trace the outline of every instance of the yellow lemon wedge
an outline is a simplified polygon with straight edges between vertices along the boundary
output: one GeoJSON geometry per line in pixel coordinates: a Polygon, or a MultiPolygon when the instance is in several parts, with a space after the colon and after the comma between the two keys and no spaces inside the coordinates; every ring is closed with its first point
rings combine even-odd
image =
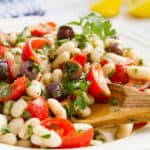
{"type": "Polygon", "coordinates": [[[91,10],[99,13],[103,16],[106,17],[110,17],[117,16],[119,14],[121,5],[122,4],[122,0],[99,0],[99,1],[91,6],[91,10]]]}
{"type": "Polygon", "coordinates": [[[128,0],[127,2],[127,6],[128,12],[132,15],[136,17],[146,18],[150,18],[150,0],[128,0]]]}

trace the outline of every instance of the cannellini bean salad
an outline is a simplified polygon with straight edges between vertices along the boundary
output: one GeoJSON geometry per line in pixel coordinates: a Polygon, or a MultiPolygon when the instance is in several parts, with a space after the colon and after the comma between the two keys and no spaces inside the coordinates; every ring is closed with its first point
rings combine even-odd
{"type": "MultiPolygon", "coordinates": [[[[108,86],[109,83],[116,83],[133,87],[139,90],[150,90],[150,69],[145,63],[143,59],[136,55],[132,49],[127,47],[117,36],[115,29],[113,29],[110,22],[103,19],[95,13],[91,13],[77,21],[73,21],[61,26],[57,26],[54,22],[41,23],[35,26],[25,27],[21,33],[0,33],[0,120],[0,143],[26,147],[41,148],[68,148],[89,146],[93,138],[103,142],[109,141],[101,132],[96,130],[90,124],[74,123],[71,122],[72,118],[78,117],[83,118],[88,116],[92,113],[90,107],[95,103],[105,102],[111,105],[117,105],[117,100],[112,99],[110,90],[108,86]]],[[[131,124],[124,124],[119,127],[115,134],[117,139],[130,135],[135,125],[131,124]]]]}

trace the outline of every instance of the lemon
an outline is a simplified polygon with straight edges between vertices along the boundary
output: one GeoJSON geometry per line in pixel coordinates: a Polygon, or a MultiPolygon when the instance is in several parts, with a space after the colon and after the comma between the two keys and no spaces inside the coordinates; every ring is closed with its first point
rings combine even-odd
{"type": "Polygon", "coordinates": [[[129,13],[134,16],[137,17],[145,18],[149,18],[150,16],[150,0],[128,0],[127,3],[127,8],[129,13]]]}
{"type": "Polygon", "coordinates": [[[103,16],[106,17],[110,17],[117,16],[119,14],[121,5],[122,4],[122,0],[99,0],[99,1],[91,6],[91,10],[99,13],[103,16]]]}

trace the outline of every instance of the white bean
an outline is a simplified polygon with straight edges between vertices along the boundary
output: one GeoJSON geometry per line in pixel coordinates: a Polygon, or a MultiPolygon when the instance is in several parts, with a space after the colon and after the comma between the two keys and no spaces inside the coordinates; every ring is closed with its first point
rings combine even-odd
{"type": "Polygon", "coordinates": [[[129,136],[132,132],[133,128],[133,124],[124,124],[119,126],[115,136],[116,136],[117,140],[118,139],[129,136]]]}
{"type": "Polygon", "coordinates": [[[76,130],[84,130],[82,131],[87,130],[93,128],[90,124],[82,123],[74,123],[73,125],[76,130]]]}
{"type": "Polygon", "coordinates": [[[20,130],[18,135],[20,135],[18,136],[22,139],[26,139],[30,138],[30,137],[33,133],[33,127],[40,124],[40,120],[36,118],[31,118],[33,119],[29,119],[20,130]]]}
{"type": "Polygon", "coordinates": [[[6,127],[7,125],[7,120],[5,115],[0,114],[0,136],[2,134],[1,131],[1,129],[6,127]]]}
{"type": "Polygon", "coordinates": [[[129,76],[130,77],[134,79],[145,80],[150,80],[150,67],[138,66],[128,66],[127,68],[127,72],[129,76]]]}
{"type": "Polygon", "coordinates": [[[56,53],[55,54],[59,55],[64,52],[66,51],[70,53],[74,51],[75,46],[74,42],[70,41],[68,42],[67,42],[61,45],[61,46],[56,49],[56,53]]]}
{"type": "Polygon", "coordinates": [[[130,60],[126,57],[120,56],[113,53],[106,53],[105,57],[108,59],[112,60],[113,62],[117,64],[122,63],[126,63],[130,60]]]}
{"type": "Polygon", "coordinates": [[[62,141],[60,136],[53,130],[49,130],[44,127],[40,125],[38,125],[33,128],[33,133],[35,133],[31,136],[31,140],[33,144],[39,145],[43,147],[57,147],[61,145],[62,141]]]}
{"type": "Polygon", "coordinates": [[[16,43],[17,37],[16,33],[10,33],[7,38],[9,42],[13,45],[16,43]]]}
{"type": "Polygon", "coordinates": [[[12,109],[13,101],[10,100],[10,101],[5,102],[4,105],[3,109],[3,113],[9,115],[10,113],[11,107],[12,109]]]}
{"type": "Polygon", "coordinates": [[[5,144],[14,145],[16,144],[17,140],[16,136],[15,135],[11,133],[6,133],[8,134],[1,135],[0,138],[0,142],[5,144]]]}
{"type": "Polygon", "coordinates": [[[50,82],[52,78],[52,76],[50,72],[46,73],[44,73],[42,77],[42,81],[46,84],[50,83],[50,82]]]}
{"type": "Polygon", "coordinates": [[[32,145],[31,141],[29,140],[19,140],[16,144],[17,146],[26,147],[31,147],[32,145]]]}
{"type": "Polygon", "coordinates": [[[31,83],[31,84],[26,90],[27,95],[33,97],[37,97],[41,95],[41,83],[40,82],[36,80],[32,80],[31,83]]]}
{"type": "Polygon", "coordinates": [[[102,67],[103,72],[105,76],[105,77],[109,77],[111,74],[115,72],[115,67],[114,63],[109,63],[105,65],[102,67]]]}
{"type": "Polygon", "coordinates": [[[14,117],[20,117],[23,113],[27,106],[27,102],[23,99],[22,98],[17,101],[13,103],[15,104],[12,105],[11,111],[11,115],[14,117]]]}
{"type": "Polygon", "coordinates": [[[55,117],[62,118],[66,119],[67,118],[67,114],[65,109],[64,108],[56,99],[51,98],[49,99],[48,99],[47,103],[48,101],[48,105],[50,109],[52,112],[53,113],[57,116],[55,117]]]}
{"type": "Polygon", "coordinates": [[[81,117],[86,117],[90,115],[91,113],[91,109],[88,107],[87,107],[83,109],[78,109],[77,112],[78,116],[81,117]]]}
{"type": "Polygon", "coordinates": [[[52,73],[52,80],[55,82],[61,82],[63,77],[63,74],[61,69],[54,69],[54,71],[52,73]]]}
{"type": "Polygon", "coordinates": [[[19,75],[20,75],[21,72],[20,67],[21,65],[17,63],[14,63],[12,66],[12,72],[15,78],[16,77],[19,75]]]}
{"type": "Polygon", "coordinates": [[[90,54],[93,50],[94,49],[92,45],[93,44],[88,44],[90,43],[86,44],[86,46],[83,50],[83,52],[87,53],[85,54],[90,54]]]}
{"type": "Polygon", "coordinates": [[[25,42],[19,42],[16,46],[16,47],[21,48],[23,48],[25,44],[25,42]]]}
{"type": "Polygon", "coordinates": [[[91,94],[87,94],[87,95],[89,99],[89,105],[93,105],[95,103],[95,99],[94,98],[91,94]]]}
{"type": "Polygon", "coordinates": [[[16,118],[12,120],[11,120],[9,124],[8,125],[9,131],[15,135],[17,135],[22,127],[24,126],[24,120],[21,118],[16,118]]]}
{"type": "Polygon", "coordinates": [[[14,60],[15,59],[13,54],[11,52],[7,51],[4,53],[4,57],[7,61],[7,59],[11,59],[13,62],[14,60]]]}
{"type": "Polygon", "coordinates": [[[69,60],[70,58],[70,53],[66,51],[67,52],[64,52],[59,55],[58,56],[55,60],[52,65],[53,68],[56,68],[61,64],[69,60]]]}
{"type": "Polygon", "coordinates": [[[95,62],[99,63],[101,59],[101,58],[103,55],[103,51],[97,51],[95,48],[91,53],[90,57],[92,61],[93,62],[95,62]]]}

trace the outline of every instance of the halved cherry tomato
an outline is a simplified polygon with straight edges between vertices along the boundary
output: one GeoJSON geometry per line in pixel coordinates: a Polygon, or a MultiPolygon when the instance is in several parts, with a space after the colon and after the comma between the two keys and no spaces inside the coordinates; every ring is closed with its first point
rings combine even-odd
{"type": "Polygon", "coordinates": [[[40,64],[40,57],[39,59],[34,50],[35,49],[42,49],[46,44],[51,45],[51,41],[47,39],[41,38],[35,38],[33,39],[32,39],[26,42],[26,43],[23,49],[22,56],[22,60],[26,61],[30,59],[34,60],[36,62],[34,63],[40,64]]]}
{"type": "Polygon", "coordinates": [[[110,91],[107,85],[107,83],[104,77],[102,70],[101,65],[97,63],[93,63],[95,64],[92,64],[90,69],[89,70],[87,77],[87,81],[88,79],[91,83],[89,87],[89,92],[99,101],[109,98],[111,95],[110,91]]]}
{"type": "Polygon", "coordinates": [[[61,146],[59,147],[64,148],[72,148],[79,147],[77,148],[82,147],[89,146],[91,141],[92,140],[94,135],[94,131],[93,128],[91,128],[89,129],[84,131],[78,132],[80,133],[76,132],[75,132],[69,135],[65,136],[61,139],[63,139],[63,142],[61,146]]]}
{"type": "Polygon", "coordinates": [[[9,79],[14,79],[14,77],[12,67],[14,63],[15,62],[11,59],[7,59],[8,69],[9,79]]]}
{"type": "Polygon", "coordinates": [[[124,84],[128,82],[129,81],[129,77],[127,73],[126,66],[127,65],[117,64],[116,63],[116,68],[114,73],[113,74],[110,78],[110,80],[114,83],[119,83],[124,84]]]}
{"type": "Polygon", "coordinates": [[[39,118],[41,120],[43,120],[49,117],[49,114],[48,105],[46,101],[43,97],[38,97],[29,102],[27,109],[27,110],[30,114],[32,117],[39,118]]]}
{"type": "Polygon", "coordinates": [[[149,123],[145,122],[136,122],[138,123],[134,123],[134,129],[138,129],[142,128],[149,123]]]}
{"type": "Polygon", "coordinates": [[[36,25],[38,26],[35,26],[31,33],[33,36],[42,36],[46,34],[50,33],[56,28],[56,24],[53,22],[47,22],[49,23],[41,24],[43,23],[36,25]]]}
{"type": "Polygon", "coordinates": [[[26,81],[27,81],[25,77],[26,76],[23,76],[21,77],[16,80],[6,89],[5,88],[6,95],[2,96],[0,96],[0,101],[3,102],[9,100],[13,100],[17,99],[25,92],[26,86],[26,81]]]}
{"type": "Polygon", "coordinates": [[[61,137],[66,136],[73,132],[75,132],[75,129],[70,121],[65,119],[59,118],[49,118],[47,119],[42,121],[41,124],[42,125],[51,130],[52,129],[54,129],[61,137]]]}
{"type": "Polygon", "coordinates": [[[0,46],[0,57],[3,57],[5,52],[9,50],[11,48],[4,46],[0,46]]]}
{"type": "Polygon", "coordinates": [[[94,133],[94,132],[93,128],[87,130],[79,133],[76,131],[72,123],[69,121],[65,119],[59,118],[49,118],[47,119],[42,121],[41,124],[42,125],[47,128],[51,130],[52,129],[54,130],[61,136],[62,140],[62,145],[59,147],[64,148],[70,148],[79,147],[88,146],[90,143],[93,137],[94,133]]]}
{"type": "Polygon", "coordinates": [[[84,66],[85,65],[87,61],[87,57],[86,53],[80,53],[82,54],[78,54],[73,57],[72,58],[71,60],[75,61],[81,65],[82,65],[83,68],[84,66]]]}

